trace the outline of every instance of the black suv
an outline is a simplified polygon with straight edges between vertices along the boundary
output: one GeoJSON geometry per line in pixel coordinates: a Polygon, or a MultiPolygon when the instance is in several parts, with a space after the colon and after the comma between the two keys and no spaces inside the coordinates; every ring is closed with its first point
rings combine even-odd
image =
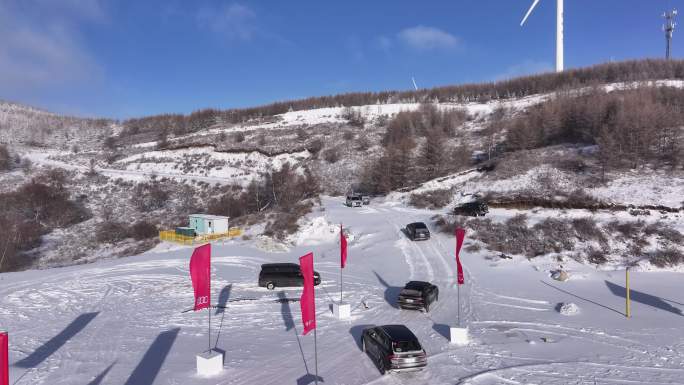
{"type": "Polygon", "coordinates": [[[483,216],[488,213],[488,207],[486,203],[481,201],[473,201],[471,202],[467,202],[455,207],[453,211],[454,215],[473,216],[483,216]]]}
{"type": "Polygon", "coordinates": [[[411,223],[406,226],[406,232],[409,238],[414,241],[419,240],[426,240],[430,239],[430,233],[425,223],[421,222],[414,222],[416,223],[411,223]]]}
{"type": "Polygon", "coordinates": [[[423,369],[427,364],[427,355],[415,335],[405,325],[385,325],[364,329],[362,336],[362,343],[363,349],[375,364],[378,368],[381,374],[388,372],[414,371],[423,369]]]}
{"type": "MultiPolygon", "coordinates": [[[[293,263],[272,263],[270,264],[262,264],[259,276],[258,283],[259,286],[272,290],[276,287],[284,287],[303,286],[303,277],[300,270],[300,265],[293,263]]],[[[314,271],[314,284],[319,285],[321,281],[319,272],[314,271]]]]}
{"type": "Polygon", "coordinates": [[[439,291],[438,287],[430,283],[421,281],[409,281],[401,291],[398,297],[397,302],[400,308],[405,309],[424,309],[425,312],[429,312],[430,305],[438,300],[439,291]]]}

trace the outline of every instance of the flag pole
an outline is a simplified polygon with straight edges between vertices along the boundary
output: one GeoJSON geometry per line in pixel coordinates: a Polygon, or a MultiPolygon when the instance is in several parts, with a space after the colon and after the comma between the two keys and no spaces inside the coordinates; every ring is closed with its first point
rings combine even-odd
{"type": "MultiPolygon", "coordinates": [[[[342,304],[343,296],[343,273],[342,260],[342,256],[341,254],[340,265],[340,305],[342,304]]],[[[342,254],[342,243],[343,231],[342,222],[340,225],[340,248],[342,254]]]]}
{"type": "Polygon", "coordinates": [[[461,286],[457,281],[457,297],[458,297],[457,301],[458,313],[457,311],[458,317],[458,324],[457,324],[459,328],[461,327],[461,323],[460,314],[461,310],[460,301],[460,286],[461,286]]]}
{"type": "Polygon", "coordinates": [[[211,352],[211,306],[210,306],[208,307],[207,307],[209,319],[208,339],[209,344],[208,345],[208,352],[211,352]]]}
{"type": "Polygon", "coordinates": [[[314,337],[315,357],[315,384],[317,385],[318,383],[318,371],[317,352],[317,328],[318,327],[314,328],[314,337]]]}
{"type": "Polygon", "coordinates": [[[627,267],[626,270],[626,310],[625,314],[627,318],[631,318],[631,314],[630,293],[630,280],[629,267],[627,267]]]}
{"type": "Polygon", "coordinates": [[[342,304],[343,296],[343,270],[341,266],[340,271],[340,304],[342,304]]]}

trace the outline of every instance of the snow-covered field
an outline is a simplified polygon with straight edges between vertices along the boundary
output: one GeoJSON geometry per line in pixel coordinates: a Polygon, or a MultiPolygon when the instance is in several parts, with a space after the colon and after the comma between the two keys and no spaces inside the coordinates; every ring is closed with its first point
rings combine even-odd
{"type": "Polygon", "coordinates": [[[461,347],[448,344],[448,328],[458,320],[453,237],[437,233],[429,220],[436,212],[415,209],[390,201],[354,209],[344,207],[340,198],[323,198],[323,209],[312,212],[311,221],[285,250],[272,254],[256,247],[254,239],[213,244],[213,302],[228,307],[212,312],[212,338],[207,339],[207,312],[182,313],[194,303],[187,265],[193,249],[165,244],[140,256],[65,268],[0,274],[0,329],[10,330],[10,383],[17,384],[311,384],[314,367],[313,335],[302,336],[298,302],[301,288],[268,291],[255,285],[261,263],[280,261],[296,262],[299,256],[312,250],[323,281],[316,289],[318,328],[319,375],[329,384],[684,384],[684,332],[681,327],[684,303],[681,287],[681,274],[669,272],[632,272],[632,319],[624,317],[624,271],[601,271],[569,261],[562,262],[572,277],[567,283],[551,280],[549,272],[559,266],[552,259],[501,259],[486,251],[461,253],[466,272],[466,285],[461,287],[462,321],[470,329],[471,344],[461,347]],[[418,337],[429,356],[428,367],[422,372],[381,376],[360,348],[359,335],[365,326],[398,323],[407,325],[418,337]],[[397,309],[394,302],[400,288],[410,279],[429,280],[440,287],[439,301],[429,314],[397,309]],[[344,273],[345,299],[352,304],[352,320],[334,320],[328,306],[339,297],[339,255],[336,233],[339,222],[351,233],[348,266],[344,273]],[[195,373],[195,356],[209,345],[225,351],[224,373],[214,378],[200,378],[195,373]],[[434,235],[430,241],[418,243],[409,242],[400,229],[413,220],[427,221],[434,235]]]}

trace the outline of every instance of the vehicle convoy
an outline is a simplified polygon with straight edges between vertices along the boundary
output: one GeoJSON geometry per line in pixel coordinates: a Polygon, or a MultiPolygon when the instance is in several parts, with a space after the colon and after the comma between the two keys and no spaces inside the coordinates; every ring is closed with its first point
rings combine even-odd
{"type": "MultiPolygon", "coordinates": [[[[291,287],[304,286],[303,278],[299,265],[294,263],[271,263],[267,264],[262,264],[258,280],[258,285],[261,287],[265,287],[270,290],[272,290],[276,287],[291,287]]],[[[321,281],[320,274],[314,270],[314,284],[319,285],[321,281]]]]}
{"type": "Polygon", "coordinates": [[[350,194],[346,196],[346,199],[345,204],[349,207],[360,207],[364,204],[362,196],[357,194],[350,194]]]}
{"type": "Polygon", "coordinates": [[[455,215],[470,216],[485,216],[488,212],[488,205],[482,201],[478,200],[461,204],[457,206],[452,210],[455,215]]]}
{"type": "Polygon", "coordinates": [[[438,301],[439,291],[438,287],[428,282],[420,281],[409,281],[401,291],[398,297],[397,302],[398,306],[403,309],[424,310],[425,312],[429,312],[430,307],[434,302],[438,301]]]}
{"type": "Polygon", "coordinates": [[[371,194],[368,193],[362,189],[357,188],[353,188],[347,191],[345,204],[350,207],[359,207],[363,205],[369,205],[370,203],[371,194]]]}
{"type": "Polygon", "coordinates": [[[387,372],[418,371],[427,366],[427,356],[425,351],[416,337],[405,325],[385,325],[364,329],[362,336],[362,347],[364,352],[368,355],[379,370],[383,375],[387,372]]]}
{"type": "Polygon", "coordinates": [[[426,240],[430,239],[430,233],[425,223],[421,222],[415,222],[407,225],[405,229],[407,234],[410,239],[414,241],[419,240],[426,240]]]}

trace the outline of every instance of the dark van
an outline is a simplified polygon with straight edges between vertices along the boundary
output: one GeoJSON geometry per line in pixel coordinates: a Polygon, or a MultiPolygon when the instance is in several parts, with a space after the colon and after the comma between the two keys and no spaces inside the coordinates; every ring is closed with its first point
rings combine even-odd
{"type": "MultiPolygon", "coordinates": [[[[270,290],[272,290],[276,287],[292,287],[303,286],[303,277],[300,270],[300,265],[293,263],[273,263],[269,264],[262,264],[261,271],[259,275],[258,284],[261,287],[265,287],[270,290]]],[[[319,272],[314,271],[314,284],[319,285],[321,281],[319,272]]]]}

